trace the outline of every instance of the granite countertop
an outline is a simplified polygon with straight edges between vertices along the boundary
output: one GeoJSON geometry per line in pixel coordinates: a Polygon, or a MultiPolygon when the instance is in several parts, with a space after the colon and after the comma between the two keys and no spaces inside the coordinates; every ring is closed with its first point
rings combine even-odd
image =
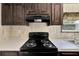
{"type": "MultiPolygon", "coordinates": [[[[13,39],[9,40],[7,40],[0,42],[0,51],[19,51],[21,46],[28,40],[24,39],[26,40],[20,39],[16,40],[16,39],[11,40],[13,39]]],[[[58,48],[58,51],[79,51],[79,47],[72,43],[67,41],[61,40],[55,39],[57,40],[51,40],[54,45],[58,48]]]]}
{"type": "Polygon", "coordinates": [[[27,41],[27,39],[23,40],[24,39],[11,39],[7,40],[0,42],[0,51],[19,51],[21,46],[27,41]]]}
{"type": "Polygon", "coordinates": [[[64,40],[51,40],[54,45],[58,48],[58,51],[74,51],[72,52],[76,51],[79,51],[79,47],[75,44],[71,42],[64,40]]]}

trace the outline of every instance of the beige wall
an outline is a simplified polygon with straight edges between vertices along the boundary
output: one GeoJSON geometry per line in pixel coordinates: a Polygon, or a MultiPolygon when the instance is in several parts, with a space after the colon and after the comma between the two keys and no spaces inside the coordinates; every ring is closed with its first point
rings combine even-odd
{"type": "MultiPolygon", "coordinates": [[[[45,23],[39,24],[41,23],[35,24],[37,23],[30,23],[30,26],[4,26],[0,25],[0,35],[1,39],[0,37],[0,42],[8,40],[22,40],[26,41],[28,38],[28,33],[33,31],[34,33],[34,31],[39,32],[43,31],[48,32],[49,32],[49,36],[50,40],[55,39],[62,39],[71,40],[69,39],[73,40],[74,38],[74,33],[61,33],[61,26],[55,26],[57,25],[49,26],[45,26],[46,24],[45,23]]],[[[79,34],[77,33],[76,32],[76,36],[77,38],[79,34]]],[[[1,6],[0,5],[0,10],[1,10],[1,6]]],[[[0,12],[1,14],[1,11],[0,12]]],[[[1,18],[1,15],[0,17],[1,18]]],[[[1,19],[0,20],[1,22],[1,19]]]]}
{"type": "MultiPolygon", "coordinates": [[[[33,27],[31,27],[31,24],[29,27],[25,26],[3,26],[2,29],[3,29],[2,32],[3,37],[2,38],[3,40],[16,39],[27,39],[28,37],[28,33],[33,31],[34,32],[44,32],[42,31],[47,32],[49,32],[49,35],[50,39],[66,39],[71,40],[69,39],[74,39],[74,33],[61,33],[61,26],[51,26],[47,27],[43,26],[44,27],[37,27],[40,25],[36,25],[33,27]]],[[[32,23],[32,25],[33,25],[33,24],[32,23]]]]}
{"type": "MultiPolygon", "coordinates": [[[[1,34],[2,32],[1,24],[0,27],[0,41],[2,36],[1,34]]],[[[0,5],[0,24],[1,22],[1,3],[0,5]]]]}
{"type": "Polygon", "coordinates": [[[63,5],[63,11],[66,12],[79,12],[79,2],[78,4],[76,3],[72,3],[68,4],[70,3],[66,3],[64,4],[63,5]]]}

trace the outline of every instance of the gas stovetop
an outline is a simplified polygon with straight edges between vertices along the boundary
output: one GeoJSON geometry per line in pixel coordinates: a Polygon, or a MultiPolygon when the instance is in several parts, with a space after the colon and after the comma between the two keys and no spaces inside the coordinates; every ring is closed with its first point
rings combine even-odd
{"type": "Polygon", "coordinates": [[[21,47],[21,51],[34,51],[32,52],[37,51],[41,52],[40,51],[40,50],[44,52],[45,51],[53,51],[55,48],[57,50],[56,46],[50,41],[46,40],[41,40],[41,42],[35,42],[34,40],[30,40],[28,41],[21,47]]]}
{"type": "Polygon", "coordinates": [[[36,41],[34,40],[28,40],[24,45],[25,47],[29,48],[42,47],[46,48],[44,47],[49,48],[56,47],[54,45],[51,41],[47,40],[36,41]]]}
{"type": "MultiPolygon", "coordinates": [[[[22,55],[27,55],[29,53],[29,56],[31,54],[33,55],[33,54],[38,55],[40,54],[41,55],[41,54],[44,54],[45,55],[46,53],[49,53],[50,54],[52,53],[52,54],[56,54],[57,55],[58,50],[57,47],[48,39],[48,33],[47,32],[34,32],[29,34],[29,40],[27,42],[24,43],[24,45],[20,48],[20,52],[23,52],[21,53],[22,55]],[[32,53],[33,53],[33,54],[32,53]],[[40,53],[41,53],[41,54],[40,53]]],[[[48,55],[48,54],[47,54],[48,55]]]]}

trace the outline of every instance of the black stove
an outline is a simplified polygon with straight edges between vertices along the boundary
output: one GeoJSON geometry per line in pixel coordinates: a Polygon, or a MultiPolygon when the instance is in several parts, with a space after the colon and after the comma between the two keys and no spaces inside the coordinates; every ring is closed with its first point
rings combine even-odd
{"type": "Polygon", "coordinates": [[[26,42],[24,44],[20,49],[20,55],[25,56],[56,56],[58,53],[58,49],[57,48],[48,38],[49,34],[48,36],[48,32],[30,32],[29,35],[29,40],[26,42]]]}

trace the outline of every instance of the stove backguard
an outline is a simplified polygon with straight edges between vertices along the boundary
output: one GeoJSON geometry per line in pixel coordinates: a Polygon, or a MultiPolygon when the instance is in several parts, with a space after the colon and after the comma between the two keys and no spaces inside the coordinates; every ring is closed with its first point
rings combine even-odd
{"type": "Polygon", "coordinates": [[[29,35],[29,39],[37,39],[35,40],[40,39],[48,39],[49,34],[47,33],[49,32],[30,32],[29,35]]]}

